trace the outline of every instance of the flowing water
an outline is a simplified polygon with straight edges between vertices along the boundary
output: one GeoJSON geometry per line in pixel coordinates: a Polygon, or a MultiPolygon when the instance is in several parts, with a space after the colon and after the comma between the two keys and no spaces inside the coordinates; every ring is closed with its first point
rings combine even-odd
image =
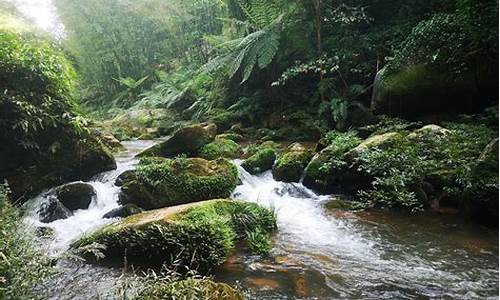
{"type": "MultiPolygon", "coordinates": [[[[234,191],[233,198],[255,202],[272,209],[277,213],[278,229],[273,238],[273,247],[270,259],[257,257],[238,251],[216,272],[216,279],[237,286],[243,290],[249,299],[498,299],[498,232],[463,223],[454,218],[427,214],[415,215],[380,212],[366,212],[352,213],[339,210],[329,210],[324,206],[335,197],[316,194],[299,183],[284,183],[275,181],[269,171],[254,177],[239,167],[242,184],[234,191]]],[[[90,231],[111,221],[102,218],[103,214],[117,206],[119,188],[113,184],[117,176],[124,171],[133,168],[137,162],[133,155],[155,142],[140,141],[124,143],[128,150],[117,157],[118,169],[98,175],[89,182],[98,192],[89,209],[77,211],[74,216],[47,224],[39,223],[34,209],[45,199],[44,194],[29,202],[32,213],[25,219],[36,226],[47,226],[54,229],[56,235],[43,244],[49,254],[63,254],[71,241],[90,231]]],[[[43,291],[48,299],[95,299],[98,294],[103,298],[112,298],[110,291],[122,273],[120,269],[94,266],[63,259],[58,266],[60,272],[44,285],[43,291]]]]}

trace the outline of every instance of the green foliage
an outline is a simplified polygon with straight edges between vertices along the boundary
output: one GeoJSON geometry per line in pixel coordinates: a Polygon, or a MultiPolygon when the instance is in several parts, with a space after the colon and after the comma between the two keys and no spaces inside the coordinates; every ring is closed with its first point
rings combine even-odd
{"type": "Polygon", "coordinates": [[[425,199],[419,198],[417,194],[419,188],[427,175],[441,173],[452,173],[453,180],[444,189],[453,190],[456,196],[473,195],[479,195],[485,187],[484,183],[497,184],[498,173],[491,173],[481,180],[473,175],[473,171],[478,163],[479,156],[488,143],[497,136],[497,132],[483,125],[449,124],[450,133],[443,135],[421,133],[415,136],[401,137],[390,147],[384,150],[375,148],[362,153],[358,161],[360,170],[374,178],[371,190],[361,192],[361,196],[365,201],[377,205],[403,207],[414,209],[420,209],[428,204],[425,199]]]}
{"type": "Polygon", "coordinates": [[[279,32],[281,24],[281,18],[277,18],[274,22],[259,30],[251,33],[245,37],[229,41],[217,46],[221,54],[210,61],[204,67],[209,73],[224,68],[227,75],[230,78],[234,77],[240,69],[242,73],[242,83],[248,80],[254,68],[263,69],[271,63],[277,53],[279,46],[279,32]]]}
{"type": "Polygon", "coordinates": [[[56,48],[54,44],[41,40],[31,39],[10,32],[0,31],[0,80],[3,84],[0,99],[1,114],[0,127],[5,128],[2,135],[3,139],[11,138],[24,147],[32,149],[41,148],[39,139],[42,132],[64,127],[68,134],[78,134],[85,131],[84,126],[85,120],[72,113],[74,106],[73,100],[75,72],[60,50],[56,48]]]}
{"type": "Polygon", "coordinates": [[[218,300],[222,299],[229,300],[242,300],[243,298],[240,294],[228,285],[223,283],[218,283],[205,279],[188,278],[188,279],[177,281],[169,281],[166,283],[153,283],[148,288],[144,289],[136,299],[154,300],[157,299],[172,299],[195,300],[218,300]]]}
{"type": "Polygon", "coordinates": [[[247,232],[247,240],[248,246],[251,252],[256,254],[263,255],[268,255],[272,248],[268,233],[263,232],[259,229],[256,230],[247,232]]]}
{"type": "Polygon", "coordinates": [[[477,67],[477,59],[492,59],[491,55],[498,52],[498,30],[497,26],[498,18],[496,11],[498,5],[496,1],[481,1],[459,0],[456,9],[453,13],[436,13],[426,20],[422,21],[416,25],[397,51],[395,59],[390,65],[396,67],[425,64],[441,68],[459,74],[473,70],[477,67]]]}
{"type": "Polygon", "coordinates": [[[8,189],[3,183],[0,187],[0,299],[34,299],[36,296],[33,290],[34,286],[47,276],[49,271],[49,261],[36,247],[34,234],[22,223],[22,217],[19,211],[9,203],[8,194],[8,189]]]}
{"type": "Polygon", "coordinates": [[[325,137],[328,143],[329,155],[329,159],[321,166],[319,170],[320,172],[333,173],[343,170],[347,165],[347,163],[344,159],[344,154],[357,146],[361,143],[361,140],[354,131],[344,132],[330,131],[325,137]]]}
{"type": "Polygon", "coordinates": [[[391,117],[385,116],[380,116],[380,121],[376,124],[370,125],[360,128],[361,131],[365,131],[373,135],[386,134],[384,133],[404,131],[412,129],[419,128],[422,126],[422,122],[412,122],[398,118],[391,117]]]}

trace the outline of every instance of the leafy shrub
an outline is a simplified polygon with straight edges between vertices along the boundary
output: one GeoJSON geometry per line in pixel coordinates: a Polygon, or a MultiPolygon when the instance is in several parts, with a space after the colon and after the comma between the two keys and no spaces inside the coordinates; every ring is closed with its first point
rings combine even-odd
{"type": "Polygon", "coordinates": [[[473,171],[478,162],[478,158],[487,144],[498,135],[496,131],[483,125],[457,124],[448,123],[450,133],[445,135],[429,135],[423,134],[411,139],[402,137],[390,147],[384,150],[376,148],[363,152],[358,160],[359,170],[373,177],[372,189],[359,192],[363,199],[375,205],[402,207],[414,209],[420,209],[427,205],[426,200],[417,195],[418,190],[427,175],[445,172],[452,174],[452,180],[444,189],[450,191],[454,191],[454,195],[462,198],[466,195],[480,195],[485,186],[485,182],[498,186],[498,172],[494,172],[481,179],[474,175],[473,171]]]}
{"type": "Polygon", "coordinates": [[[343,157],[346,152],[352,149],[361,143],[361,140],[354,131],[345,132],[330,131],[325,137],[329,145],[329,149],[330,155],[328,161],[321,166],[321,171],[329,173],[333,172],[336,170],[342,170],[347,164],[343,157]]]}
{"type": "Polygon", "coordinates": [[[239,293],[228,285],[223,283],[218,283],[205,279],[188,278],[188,279],[163,283],[153,283],[148,288],[144,289],[136,299],[139,300],[172,299],[199,300],[242,300],[243,298],[239,293]]]}
{"type": "Polygon", "coordinates": [[[7,196],[8,190],[5,185],[0,185],[0,286],[0,299],[33,299],[37,296],[33,294],[33,287],[49,273],[48,259],[41,253],[35,249],[35,238],[31,232],[26,228],[22,221],[19,211],[10,204],[7,196]]]}

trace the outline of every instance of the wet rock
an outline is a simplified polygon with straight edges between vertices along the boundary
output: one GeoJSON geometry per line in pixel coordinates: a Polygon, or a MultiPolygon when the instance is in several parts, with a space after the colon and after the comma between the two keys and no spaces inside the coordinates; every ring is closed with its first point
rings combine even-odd
{"type": "Polygon", "coordinates": [[[52,239],[55,235],[55,231],[53,228],[44,226],[42,227],[37,227],[35,231],[35,235],[40,238],[45,239],[52,239]]]}
{"type": "Polygon", "coordinates": [[[247,277],[246,280],[247,284],[248,284],[252,287],[259,290],[281,290],[282,288],[281,284],[277,281],[272,279],[267,278],[251,277],[247,277]]]}
{"type": "Polygon", "coordinates": [[[94,188],[90,184],[81,182],[75,182],[73,183],[69,183],[57,188],[54,193],[59,201],[67,208],[72,211],[80,209],[87,209],[93,200],[96,196],[96,192],[94,188]]]}
{"type": "Polygon", "coordinates": [[[152,147],[142,152],[138,155],[139,157],[154,156],[172,157],[181,154],[193,155],[203,146],[213,141],[217,132],[217,127],[213,123],[206,126],[194,125],[181,128],[176,131],[171,138],[152,147]]]}
{"type": "Polygon", "coordinates": [[[335,197],[330,200],[325,204],[325,208],[329,210],[346,210],[348,211],[355,210],[359,209],[360,204],[359,202],[355,202],[349,199],[342,197],[335,197]]]}
{"type": "Polygon", "coordinates": [[[273,176],[276,180],[286,182],[298,182],[302,175],[304,170],[313,156],[313,153],[305,148],[302,144],[298,143],[292,143],[278,159],[273,167],[273,176]]]}
{"type": "Polygon", "coordinates": [[[245,160],[241,165],[246,171],[253,175],[258,174],[271,169],[273,165],[276,158],[276,153],[273,149],[269,148],[264,148],[259,150],[254,154],[245,160]]]}
{"type": "Polygon", "coordinates": [[[280,196],[285,196],[285,195],[296,198],[307,198],[314,197],[310,191],[306,189],[299,185],[293,183],[289,183],[280,188],[276,188],[275,192],[280,196]]]}
{"type": "Polygon", "coordinates": [[[65,219],[73,215],[73,213],[54,197],[49,197],[46,202],[42,203],[38,211],[39,220],[44,223],[49,223],[61,219],[65,219]]]}
{"type": "Polygon", "coordinates": [[[134,204],[126,204],[126,205],[116,208],[110,211],[103,215],[103,218],[122,218],[137,214],[143,212],[143,209],[134,204]]]}
{"type": "Polygon", "coordinates": [[[127,170],[119,175],[115,181],[115,185],[118,186],[122,186],[124,183],[129,182],[135,179],[135,171],[133,170],[127,170]]]}

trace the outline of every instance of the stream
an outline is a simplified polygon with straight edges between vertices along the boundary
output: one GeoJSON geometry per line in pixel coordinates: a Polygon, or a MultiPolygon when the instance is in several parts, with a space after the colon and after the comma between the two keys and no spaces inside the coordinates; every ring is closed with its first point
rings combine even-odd
{"type": "MultiPolygon", "coordinates": [[[[273,248],[270,258],[257,257],[236,251],[215,274],[215,280],[226,282],[243,290],[248,299],[493,299],[498,299],[498,231],[467,224],[452,216],[441,216],[429,213],[411,214],[388,212],[348,212],[325,207],[335,196],[319,195],[298,183],[284,183],[275,181],[269,171],[254,177],[239,167],[242,184],[233,192],[233,198],[255,202],[275,210],[279,227],[273,238],[273,248]]],[[[131,141],[123,143],[127,150],[117,155],[117,169],[97,175],[88,182],[96,189],[97,195],[88,209],[78,210],[71,217],[46,224],[38,221],[36,209],[45,199],[44,192],[27,203],[26,222],[36,227],[51,227],[54,231],[54,236],[43,240],[39,245],[50,255],[61,255],[67,250],[71,241],[113,220],[101,218],[105,213],[117,207],[119,188],[113,185],[116,177],[124,171],[134,168],[136,163],[135,154],[155,143],[154,141],[131,141]]],[[[58,272],[40,287],[40,292],[44,299],[112,299],[116,282],[122,280],[122,270],[118,268],[90,265],[69,259],[60,259],[56,268],[58,272]]]]}

